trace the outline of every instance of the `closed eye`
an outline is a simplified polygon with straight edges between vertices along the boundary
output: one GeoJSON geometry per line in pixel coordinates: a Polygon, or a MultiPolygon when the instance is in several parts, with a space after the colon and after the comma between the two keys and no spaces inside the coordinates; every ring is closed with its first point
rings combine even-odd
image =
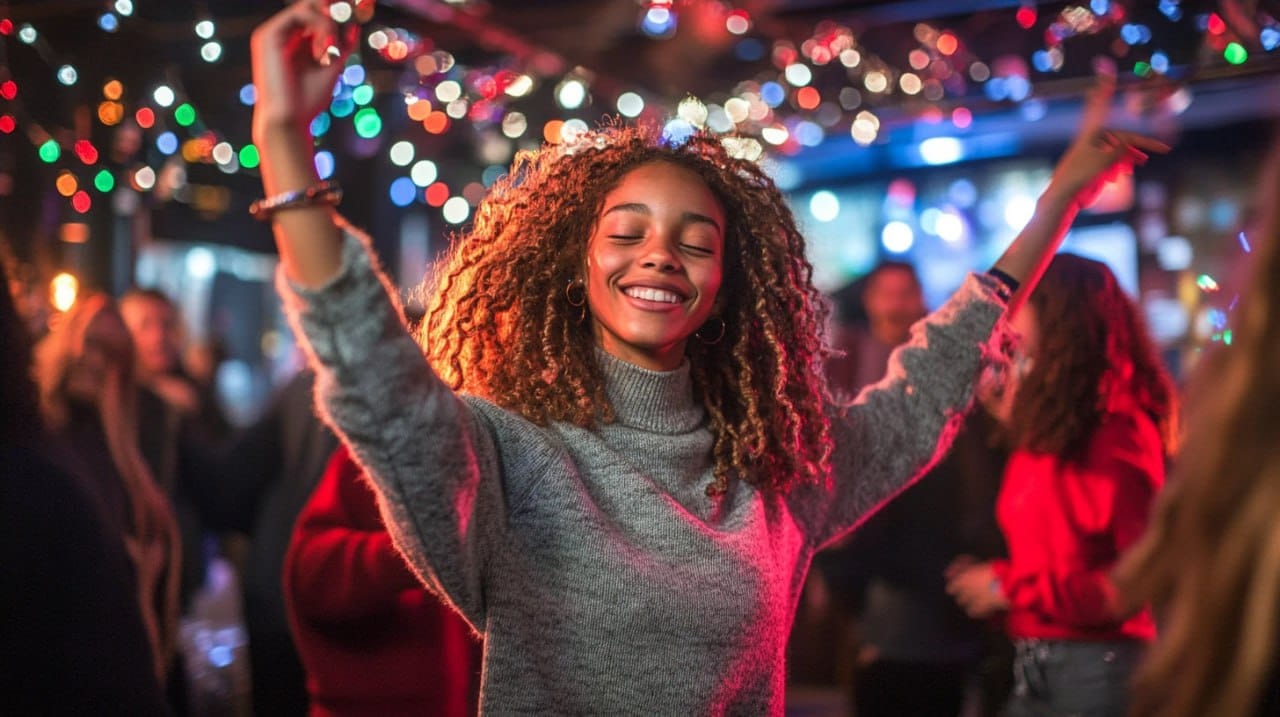
{"type": "Polygon", "coordinates": [[[705,247],[686,244],[682,245],[685,250],[702,256],[711,256],[715,253],[713,249],[705,247]]]}

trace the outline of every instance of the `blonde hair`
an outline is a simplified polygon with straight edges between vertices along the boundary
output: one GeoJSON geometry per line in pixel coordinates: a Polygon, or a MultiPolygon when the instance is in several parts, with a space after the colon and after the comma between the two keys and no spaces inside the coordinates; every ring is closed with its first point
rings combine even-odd
{"type": "Polygon", "coordinates": [[[51,429],[57,431],[68,423],[70,398],[67,388],[69,373],[84,354],[91,330],[106,320],[117,324],[115,331],[109,329],[94,337],[105,361],[100,392],[93,403],[102,426],[111,460],[122,482],[129,504],[130,519],[124,539],[137,576],[139,605],[151,645],[156,675],[163,679],[176,646],[181,550],[179,533],[170,503],[155,481],[139,450],[133,343],[114,304],[103,294],[93,294],[78,301],[56,324],[51,332],[36,346],[34,367],[42,414],[51,429]]]}
{"type": "MultiPolygon", "coordinates": [[[[1172,479],[1160,499],[1151,526],[1117,570],[1117,583],[1130,605],[1151,600],[1163,617],[1161,634],[1136,676],[1133,716],[1196,717],[1203,715],[1248,715],[1256,712],[1262,692],[1278,665],[1277,637],[1280,630],[1280,453],[1276,450],[1277,408],[1280,401],[1280,218],[1275,214],[1256,236],[1251,280],[1241,297],[1233,344],[1205,357],[1193,384],[1186,442],[1172,479]]],[[[1273,183],[1269,206],[1279,200],[1273,183]]],[[[1280,159],[1273,151],[1271,167],[1280,159]]]]}

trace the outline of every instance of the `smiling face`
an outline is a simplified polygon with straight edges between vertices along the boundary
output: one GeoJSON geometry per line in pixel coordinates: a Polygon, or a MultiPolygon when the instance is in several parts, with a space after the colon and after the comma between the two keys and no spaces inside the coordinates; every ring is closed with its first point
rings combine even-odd
{"type": "Polygon", "coordinates": [[[613,356],[650,370],[672,370],[682,362],[686,340],[713,315],[722,279],[725,219],[722,206],[706,185],[694,172],[661,160],[633,169],[606,195],[593,233],[588,242],[585,275],[586,293],[597,344],[613,356]]]}

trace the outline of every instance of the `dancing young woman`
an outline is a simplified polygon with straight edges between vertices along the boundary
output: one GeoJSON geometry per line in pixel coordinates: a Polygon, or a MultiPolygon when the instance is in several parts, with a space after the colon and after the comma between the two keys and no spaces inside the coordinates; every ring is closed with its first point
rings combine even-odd
{"type": "Polygon", "coordinates": [[[811,555],[909,482],[937,456],[969,401],[978,371],[996,355],[1008,296],[1019,281],[1029,286],[1080,205],[1111,172],[1165,146],[1137,136],[1100,130],[1110,93],[1096,96],[1081,140],[1067,153],[1028,228],[989,274],[975,275],[895,353],[887,379],[853,406],[831,406],[821,376],[823,313],[799,232],[776,186],[755,163],[732,158],[716,136],[700,135],[674,146],[651,130],[615,127],[588,134],[575,143],[520,156],[477,209],[474,224],[441,261],[419,345],[405,328],[394,298],[358,232],[335,223],[326,186],[317,185],[307,124],[327,101],[342,62],[323,62],[330,43],[350,47],[356,32],[334,25],[322,0],[303,0],[266,21],[254,34],[255,127],[270,215],[282,261],[279,288],[317,371],[321,409],[370,475],[395,544],[428,586],[446,597],[485,638],[482,710],[500,712],[626,713],[781,713],[785,639],[811,555]]]}

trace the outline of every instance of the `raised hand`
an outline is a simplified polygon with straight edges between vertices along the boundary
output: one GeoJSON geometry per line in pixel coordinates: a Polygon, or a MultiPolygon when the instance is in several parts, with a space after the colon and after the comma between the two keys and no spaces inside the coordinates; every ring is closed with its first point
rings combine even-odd
{"type": "Polygon", "coordinates": [[[358,34],[358,26],[353,23],[341,25],[330,16],[328,0],[298,0],[264,22],[254,31],[251,41],[253,79],[257,92],[254,116],[255,133],[265,132],[277,127],[293,129],[306,126],[330,101],[333,87],[343,67],[343,61],[354,45],[358,34]]]}

